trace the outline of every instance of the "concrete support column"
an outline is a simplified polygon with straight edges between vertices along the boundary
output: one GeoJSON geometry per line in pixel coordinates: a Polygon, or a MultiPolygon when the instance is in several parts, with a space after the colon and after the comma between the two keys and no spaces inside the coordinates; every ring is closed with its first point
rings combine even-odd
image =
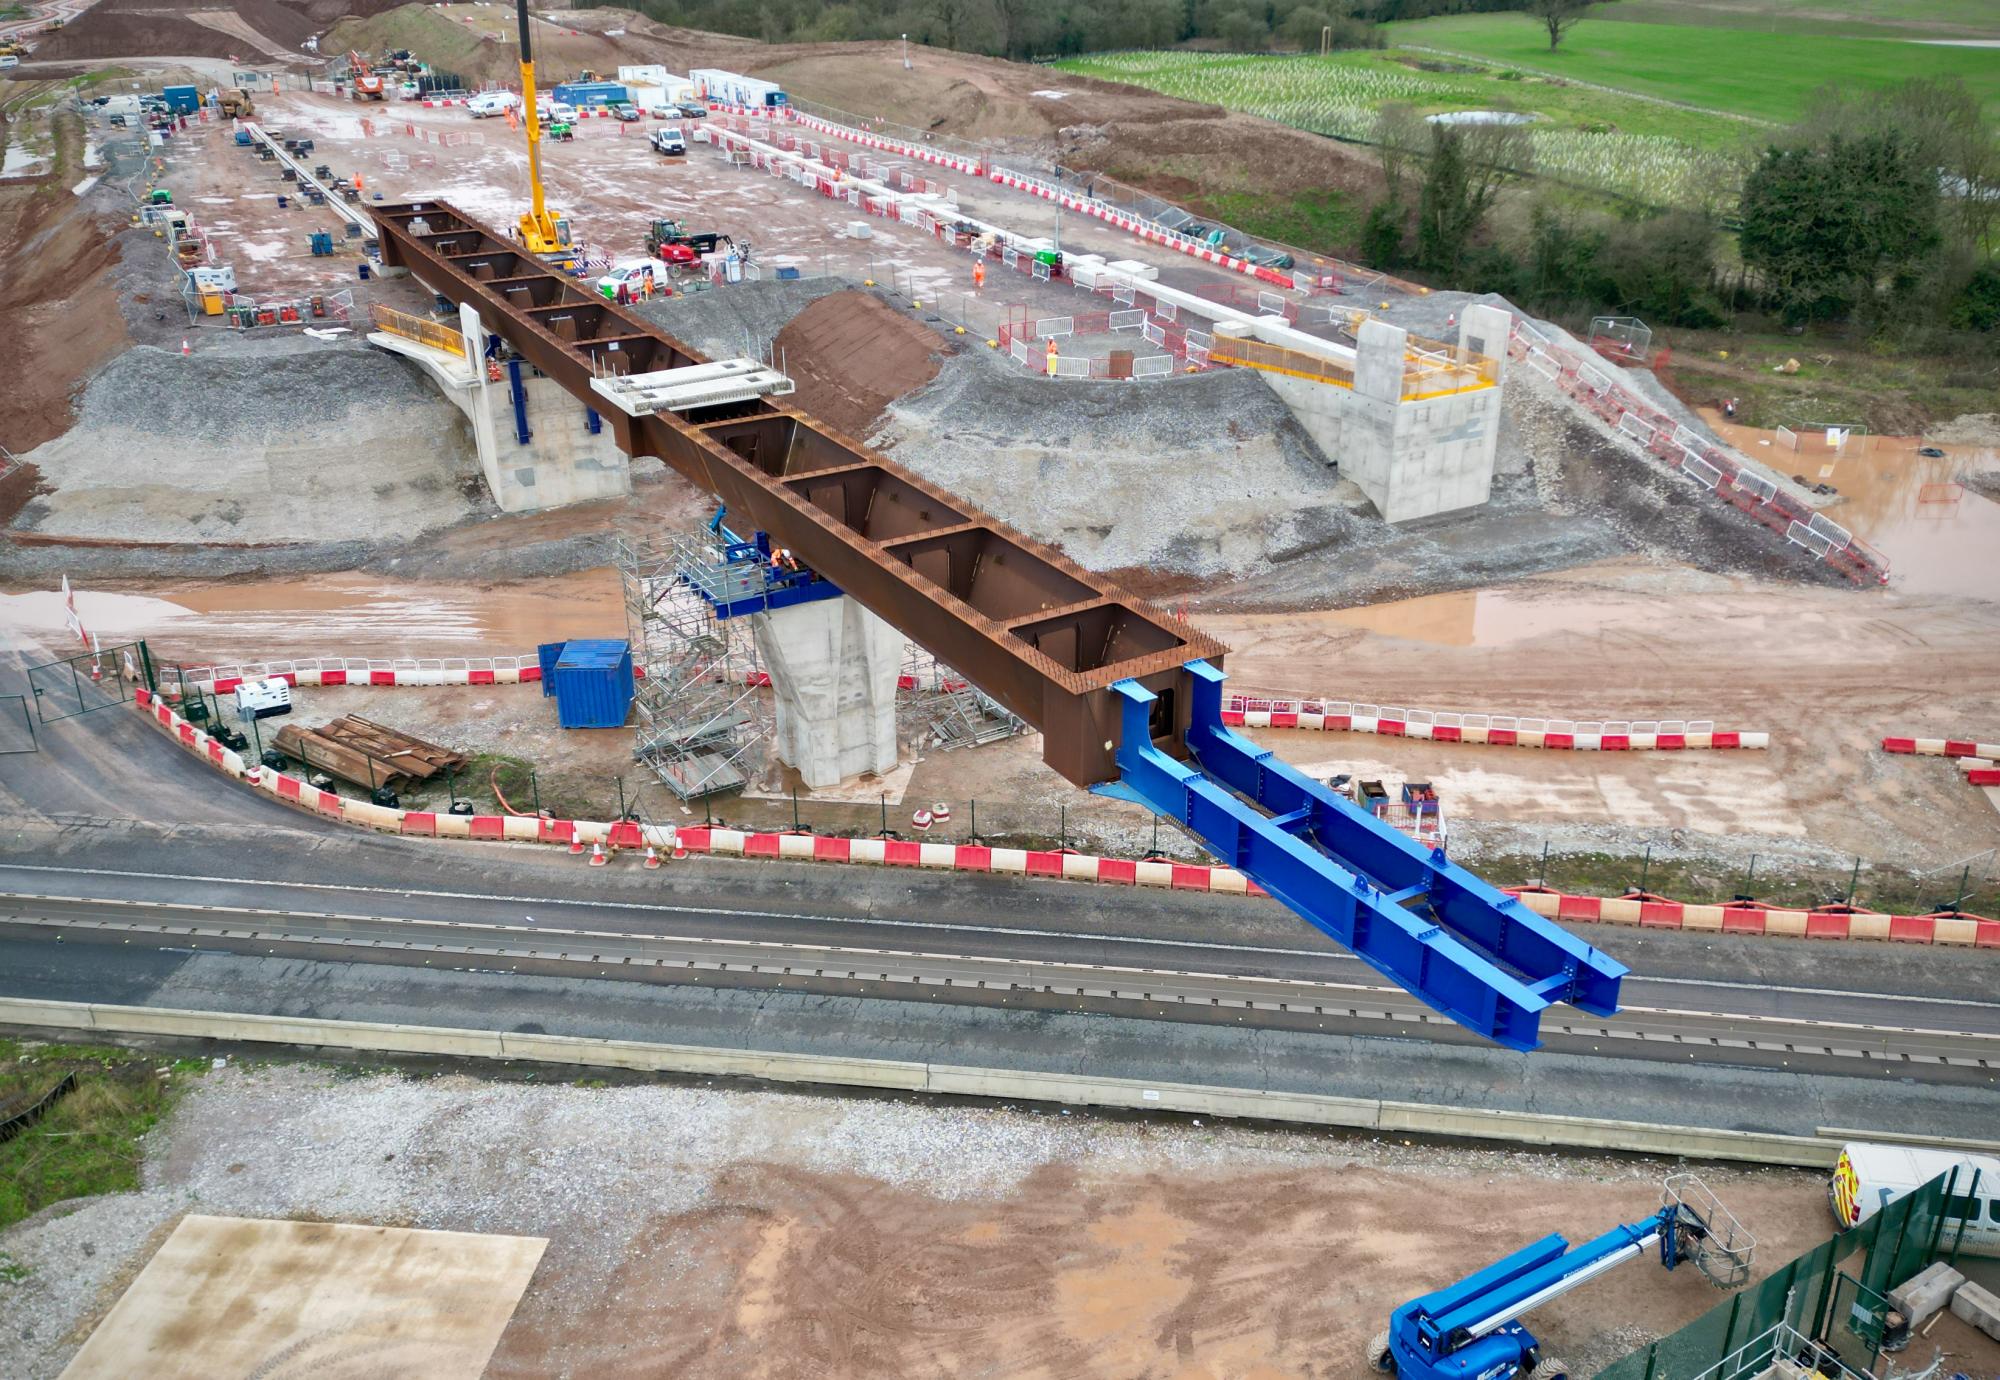
{"type": "Polygon", "coordinates": [[[902,634],[850,597],[844,596],[751,616],[758,650],[771,674],[777,705],[776,752],[780,761],[798,771],[807,788],[825,788],[866,773],[887,773],[897,765],[896,692],[906,642],[902,634]]]}

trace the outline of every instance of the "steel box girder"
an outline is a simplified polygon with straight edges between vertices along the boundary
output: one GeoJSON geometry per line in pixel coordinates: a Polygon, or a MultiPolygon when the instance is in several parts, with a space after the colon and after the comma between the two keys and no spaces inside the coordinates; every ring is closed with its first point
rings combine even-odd
{"type": "MultiPolygon", "coordinates": [[[[627,454],[656,456],[948,664],[1044,734],[1044,760],[1076,785],[1115,780],[1116,707],[1109,686],[1126,678],[1166,692],[1183,683],[1185,662],[1222,657],[1221,644],[804,414],[763,400],[677,415],[605,415],[627,454]],[[861,466],[881,471],[879,490],[910,510],[935,505],[929,524],[902,513],[894,537],[876,541],[794,482],[807,476],[861,466]],[[924,542],[932,536],[943,542],[936,554],[924,542]]],[[[414,272],[432,291],[477,311],[485,327],[590,407],[594,374],[645,372],[707,362],[704,357],[628,310],[593,294],[447,202],[425,201],[376,207],[386,267],[414,272]],[[407,226],[421,216],[429,233],[413,236],[407,226]]],[[[1178,754],[1181,724],[1162,737],[1163,750],[1178,754]]]]}
{"type": "Polygon", "coordinates": [[[1183,735],[1190,761],[1174,760],[1154,744],[1161,704],[1153,692],[1136,684],[1115,687],[1124,704],[1118,756],[1122,780],[1099,790],[1138,801],[1182,825],[1225,863],[1238,869],[1297,914],[1432,1007],[1503,1046],[1524,1050],[1537,1046],[1539,1013],[1558,1000],[1599,1015],[1614,1014],[1625,967],[1451,862],[1300,773],[1221,724],[1222,674],[1198,662],[1187,667],[1192,698],[1183,735]]]}

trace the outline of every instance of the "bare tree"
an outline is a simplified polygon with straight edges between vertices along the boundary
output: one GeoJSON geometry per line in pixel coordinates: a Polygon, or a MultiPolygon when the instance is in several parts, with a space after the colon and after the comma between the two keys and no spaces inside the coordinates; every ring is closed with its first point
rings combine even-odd
{"type": "Polygon", "coordinates": [[[1405,174],[1412,160],[1423,156],[1430,147],[1430,130],[1412,105],[1400,102],[1388,102],[1379,108],[1376,116],[1374,138],[1383,173],[1388,199],[1393,203],[1401,203],[1405,174]]]}
{"type": "Polygon", "coordinates": [[[1526,11],[1545,27],[1548,33],[1550,50],[1555,52],[1565,32],[1586,16],[1594,0],[1529,0],[1526,11]]]}

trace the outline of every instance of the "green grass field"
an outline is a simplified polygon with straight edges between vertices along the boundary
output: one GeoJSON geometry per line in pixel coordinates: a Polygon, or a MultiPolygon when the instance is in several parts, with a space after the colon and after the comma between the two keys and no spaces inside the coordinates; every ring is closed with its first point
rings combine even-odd
{"type": "Polygon", "coordinates": [[[1619,22],[1700,25],[1721,28],[1760,30],[1775,33],[1814,33],[1855,37],[2000,38],[2000,7],[1987,0],[1620,0],[1614,4],[1600,6],[1596,17],[1619,22]]]}
{"type": "Polygon", "coordinates": [[[1569,32],[1558,50],[1550,52],[1544,31],[1523,14],[1509,13],[1445,17],[1386,26],[1391,43],[1424,47],[1777,123],[1798,118],[1812,90],[1829,81],[1853,88],[1886,87],[1910,77],[1957,75],[1980,97],[1990,117],[2000,121],[2000,49],[1956,48],[1886,39],[1858,39],[1807,33],[1586,19],[1569,32]]]}

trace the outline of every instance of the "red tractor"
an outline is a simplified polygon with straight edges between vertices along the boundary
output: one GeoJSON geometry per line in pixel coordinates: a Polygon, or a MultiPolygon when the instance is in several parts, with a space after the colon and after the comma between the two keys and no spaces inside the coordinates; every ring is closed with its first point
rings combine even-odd
{"type": "Polygon", "coordinates": [[[691,233],[677,220],[654,220],[647,235],[647,252],[672,265],[694,265],[704,255],[713,253],[723,245],[735,246],[730,236],[709,232],[691,233]]]}

